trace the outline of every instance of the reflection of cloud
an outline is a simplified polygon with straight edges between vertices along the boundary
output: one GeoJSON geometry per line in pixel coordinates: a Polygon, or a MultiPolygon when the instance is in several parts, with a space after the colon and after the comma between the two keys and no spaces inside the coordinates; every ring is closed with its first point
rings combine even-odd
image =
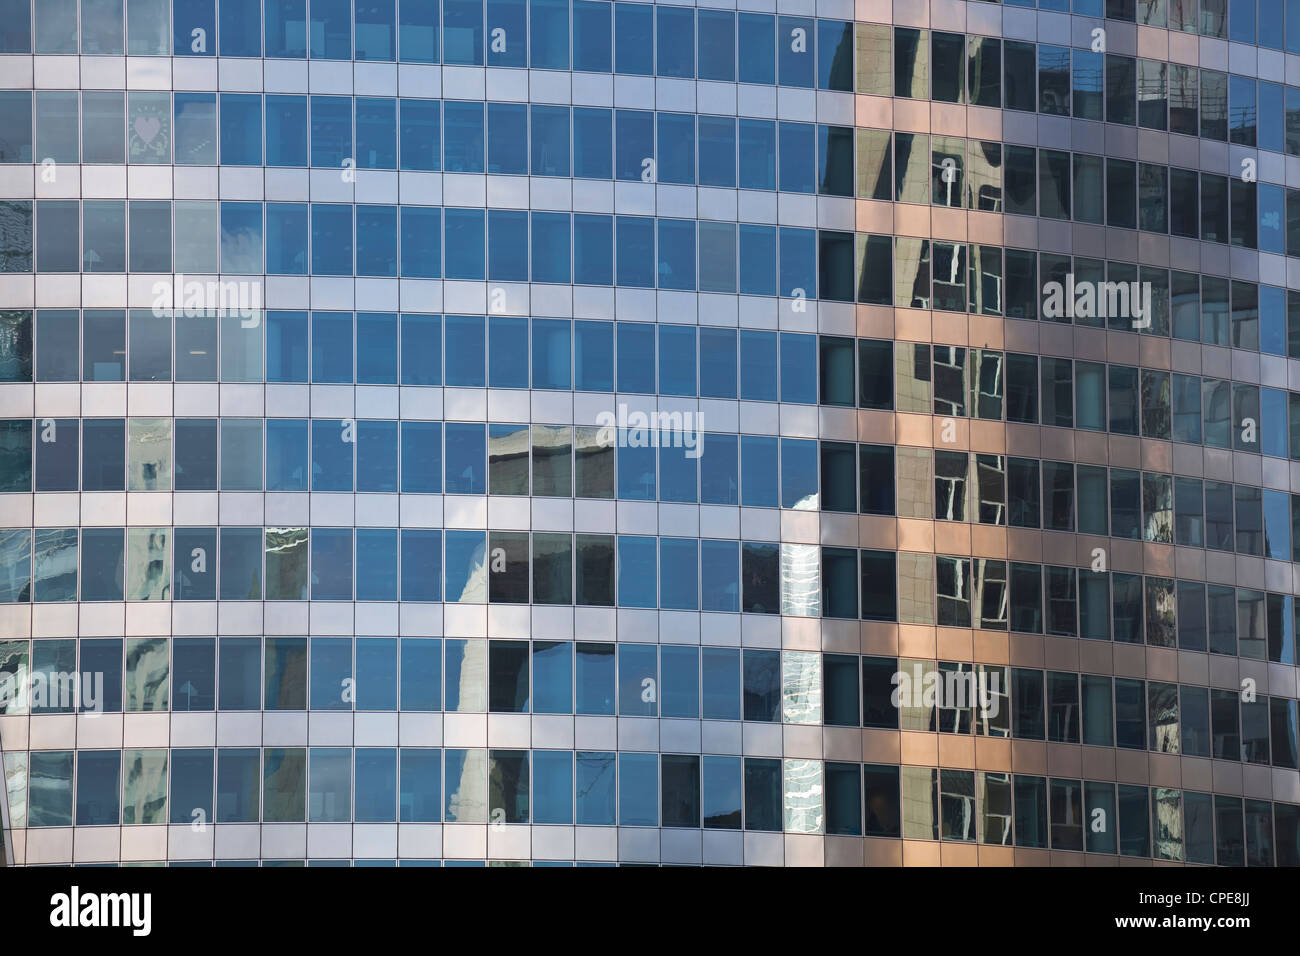
{"type": "MultiPolygon", "coordinates": [[[[448,761],[447,800],[447,822],[478,823],[486,822],[488,752],[483,749],[466,749],[459,776],[452,780],[453,765],[448,761]]],[[[462,668],[462,682],[466,679],[466,671],[462,668]]],[[[470,642],[483,645],[487,642],[470,642]]]]}
{"type": "Polygon", "coordinates": [[[448,592],[447,601],[459,603],[488,603],[488,569],[486,559],[486,541],[481,541],[475,548],[470,557],[465,576],[465,583],[458,596],[448,592]]]}

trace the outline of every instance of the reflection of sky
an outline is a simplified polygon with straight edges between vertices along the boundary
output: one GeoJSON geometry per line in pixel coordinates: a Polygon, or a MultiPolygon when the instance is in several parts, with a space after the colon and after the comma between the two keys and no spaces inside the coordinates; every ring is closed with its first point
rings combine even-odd
{"type": "Polygon", "coordinates": [[[482,532],[473,532],[463,537],[448,533],[447,568],[447,602],[486,604],[488,600],[488,570],[486,562],[486,535],[482,532]],[[468,539],[472,534],[477,540],[471,544],[468,539]]]}

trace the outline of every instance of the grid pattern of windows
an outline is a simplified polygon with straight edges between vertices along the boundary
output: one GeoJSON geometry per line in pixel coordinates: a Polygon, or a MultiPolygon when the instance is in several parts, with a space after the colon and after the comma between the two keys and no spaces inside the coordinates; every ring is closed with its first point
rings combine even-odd
{"type": "Polygon", "coordinates": [[[1300,153],[1300,4],[1284,0],[1003,0],[871,13],[844,0],[763,9],[603,0],[0,0],[0,865],[826,865],[1118,863],[1123,858],[1229,866],[1300,866],[1300,268],[1300,190],[1286,168],[1300,153]]]}

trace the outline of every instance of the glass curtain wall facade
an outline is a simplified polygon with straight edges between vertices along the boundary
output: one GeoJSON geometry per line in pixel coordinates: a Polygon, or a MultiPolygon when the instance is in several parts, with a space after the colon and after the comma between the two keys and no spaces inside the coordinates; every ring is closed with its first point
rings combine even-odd
{"type": "Polygon", "coordinates": [[[0,819],[6,865],[886,865],[1168,862],[1262,866],[1300,864],[1296,595],[1300,590],[1300,251],[1300,1],[1283,0],[1045,0],[1030,2],[440,0],[0,0],[0,819]]]}

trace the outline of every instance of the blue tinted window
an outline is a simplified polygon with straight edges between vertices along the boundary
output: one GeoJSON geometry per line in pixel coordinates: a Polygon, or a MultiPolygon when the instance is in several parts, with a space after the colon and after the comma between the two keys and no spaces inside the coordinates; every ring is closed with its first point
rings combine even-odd
{"type": "MultiPolygon", "coordinates": [[[[706,540],[701,542],[701,582],[702,610],[713,611],[735,612],[739,610],[739,542],[706,540]]],[[[705,717],[716,716],[705,713],[705,717]]],[[[707,661],[708,648],[705,652],[707,661]]]]}
{"type": "Polygon", "coordinates": [[[481,495],[486,493],[486,440],[484,426],[480,424],[448,422],[446,426],[446,494],[474,494],[481,495]]]}
{"type": "MultiPolygon", "coordinates": [[[[486,536],[483,531],[458,531],[448,530],[445,535],[445,592],[447,602],[481,602],[487,596],[474,584],[484,565],[486,536]]],[[[473,699],[470,665],[466,655],[470,641],[448,641],[446,686],[448,711],[460,709],[459,694],[465,694],[467,701],[473,699]],[[454,657],[453,648],[458,650],[454,657]]]]}
{"type": "MultiPolygon", "coordinates": [[[[268,491],[308,491],[309,455],[308,421],[299,419],[289,420],[268,419],[266,428],[267,458],[266,486],[268,491]]],[[[302,347],[305,353],[305,340],[302,347]]],[[[303,315],[305,332],[305,313],[303,315]]]]}
{"type": "Polygon", "coordinates": [[[658,219],[658,277],[660,289],[694,291],[696,287],[695,273],[696,251],[696,220],[658,219]]]}
{"type": "Polygon", "coordinates": [[[615,178],[628,181],[654,181],[652,166],[655,157],[654,142],[654,129],[655,113],[648,111],[619,109],[615,114],[615,141],[616,145],[615,178]]]}
{"type": "Polygon", "coordinates": [[[616,788],[615,753],[578,751],[575,755],[576,821],[578,825],[611,825],[615,824],[616,788]]]}
{"type": "Polygon", "coordinates": [[[355,27],[355,60],[392,61],[395,57],[395,0],[356,0],[354,9],[355,27]]]}
{"type": "Polygon", "coordinates": [[[693,113],[658,113],[659,166],[658,170],[659,182],[675,182],[693,186],[695,182],[695,118],[693,113]]]}
{"type": "Polygon", "coordinates": [[[309,36],[310,40],[310,57],[344,60],[351,58],[351,5],[349,0],[309,0],[310,22],[309,36]]]}
{"type": "Polygon", "coordinates": [[[482,0],[443,0],[443,62],[449,64],[484,65],[484,14],[482,0]]]}
{"type": "MultiPolygon", "coordinates": [[[[278,167],[304,167],[308,165],[308,106],[307,97],[302,95],[275,95],[269,94],[265,96],[266,165],[278,167]]],[[[324,143],[324,134],[322,130],[322,146],[324,143]]]]}
{"type": "Polygon", "coordinates": [[[437,749],[423,749],[403,748],[400,752],[400,763],[399,818],[401,822],[437,822],[441,820],[441,769],[442,751],[437,749]]]}
{"type": "Polygon", "coordinates": [[[656,826],[658,822],[658,754],[619,753],[619,824],[623,826],[656,826]]]}
{"type": "Polygon", "coordinates": [[[360,421],[357,426],[357,441],[358,445],[356,487],[357,492],[377,492],[390,493],[398,491],[398,422],[394,420],[360,421]]]}
{"type": "Polygon", "coordinates": [[[422,638],[402,638],[400,647],[401,659],[400,689],[401,693],[401,709],[411,711],[436,711],[441,709],[442,665],[442,640],[422,638]]]}
{"type": "Polygon", "coordinates": [[[814,440],[781,438],[781,507],[805,510],[815,510],[818,506],[818,443],[814,440]]]}
{"type": "Polygon", "coordinates": [[[307,350],[308,340],[307,313],[300,311],[271,311],[266,314],[266,354],[268,382],[306,382],[308,370],[307,350]]]}
{"type": "Polygon", "coordinates": [[[531,216],[532,236],[531,278],[533,282],[568,283],[571,279],[571,257],[570,216],[565,213],[547,213],[533,212],[531,216]]]}
{"type": "Polygon", "coordinates": [[[575,321],[574,326],[574,358],[576,375],[575,388],[580,391],[614,392],[614,324],[609,322],[575,321]]]}
{"type": "Polygon", "coordinates": [[[777,247],[775,227],[740,224],[739,230],[739,256],[740,290],[741,294],[775,295],[777,290],[776,255],[777,247]]]}
{"type": "Polygon", "coordinates": [[[446,208],[445,213],[446,243],[445,274],[448,279],[484,280],[485,218],[483,209],[460,209],[446,208]]]}
{"type": "Polygon", "coordinates": [[[567,70],[569,66],[569,5],[567,0],[530,0],[529,7],[530,66],[535,69],[567,70]]]}
{"type": "Polygon", "coordinates": [[[700,397],[736,399],[737,375],[736,329],[701,327],[699,331],[700,365],[700,397]]]}
{"type": "Polygon", "coordinates": [[[172,710],[177,711],[211,711],[214,706],[216,641],[212,638],[186,638],[173,640],[171,677],[172,681],[172,710]]]}
{"type": "Polygon", "coordinates": [[[208,749],[174,749],[169,753],[170,773],[169,803],[171,823],[192,825],[201,821],[213,819],[214,750],[208,749]]]}
{"type": "Polygon", "coordinates": [[[442,572],[441,555],[442,551],[441,532],[435,530],[403,529],[401,533],[401,601],[436,602],[440,600],[442,572]]]}
{"type": "Polygon", "coordinates": [[[442,324],[440,315],[403,314],[401,318],[401,383],[405,385],[437,385],[441,383],[442,324]]]}
{"type": "Polygon", "coordinates": [[[551,319],[532,319],[532,387],[536,389],[568,389],[572,386],[570,368],[570,324],[567,320],[551,319]]]}
{"type": "Polygon", "coordinates": [[[353,566],[352,529],[314,528],[311,534],[311,596],[313,600],[351,601],[352,597],[353,566]]]}
{"type": "Polygon", "coordinates": [[[356,709],[361,710],[390,711],[397,709],[398,654],[397,638],[357,638],[356,643],[356,709]]]}
{"type": "MultiPolygon", "coordinates": [[[[736,186],[736,119],[729,117],[700,116],[698,120],[699,132],[699,184],[732,188],[736,186]]],[[[758,162],[756,157],[750,162],[758,162]]]]}
{"type": "Polygon", "coordinates": [[[457,387],[482,387],[486,384],[485,375],[486,353],[484,317],[466,316],[447,316],[445,321],[447,362],[446,385],[457,387]]]}
{"type": "Polygon", "coordinates": [[[318,383],[351,383],[353,379],[352,345],[353,341],[353,320],[352,313],[312,312],[312,381],[318,383]]]}
{"type": "Polygon", "coordinates": [[[815,62],[815,20],[801,18],[782,17],[778,18],[777,41],[779,72],[779,83],[784,86],[809,87],[814,86],[815,62]]]}
{"type": "Polygon", "coordinates": [[[395,169],[397,165],[396,142],[396,100],[389,98],[357,97],[355,101],[356,135],[356,167],[364,169],[395,169]]]}
{"type": "Polygon", "coordinates": [[[781,227],[780,232],[780,295],[798,298],[813,298],[816,293],[816,230],[781,227]]]}
{"type": "Polygon", "coordinates": [[[396,529],[357,529],[355,537],[356,557],[356,600],[361,601],[396,601],[398,597],[398,534],[396,529]]]}
{"type": "Polygon", "coordinates": [[[353,159],[352,136],[352,101],[351,97],[331,96],[312,96],[310,101],[311,119],[311,166],[343,168],[345,161],[353,159]]]}
{"type": "Polygon", "coordinates": [[[363,276],[397,277],[397,206],[383,206],[357,205],[356,210],[356,275],[363,276]]]}
{"type": "Polygon", "coordinates": [[[707,504],[739,505],[738,439],[736,435],[709,433],[704,436],[704,447],[708,452],[700,454],[701,480],[701,502],[707,504]]]}
{"type": "Polygon", "coordinates": [[[656,606],[656,584],[657,580],[656,539],[652,537],[621,535],[618,539],[617,571],[618,581],[618,605],[624,607],[652,608],[656,606]]]}
{"type": "Polygon", "coordinates": [[[776,188],[776,171],[777,145],[776,124],[770,121],[739,119],[738,124],[739,158],[739,188],[771,190],[776,188]]]}
{"type": "Polygon", "coordinates": [[[447,101],[444,105],[445,144],[444,169],[449,172],[463,172],[482,173],[484,169],[484,111],[482,103],[447,101]]]}
{"type": "Polygon", "coordinates": [[[739,14],[737,18],[738,46],[738,69],[740,82],[766,84],[775,83],[775,18],[769,15],[751,14],[739,14]]]}
{"type": "Polygon", "coordinates": [[[696,392],[696,330],[695,326],[658,325],[659,376],[659,393],[668,395],[694,396],[696,392]]]}
{"type": "Polygon", "coordinates": [[[777,333],[742,329],[740,333],[740,396],[742,400],[757,401],[777,401],[777,333]]]}
{"type": "Polygon", "coordinates": [[[260,818],[260,792],[261,754],[259,748],[222,748],[217,751],[216,821],[222,823],[256,823],[260,818]]]}
{"type": "Polygon", "coordinates": [[[522,175],[528,173],[528,107],[524,104],[502,103],[489,103],[487,107],[488,135],[487,172],[492,173],[522,175]]]}
{"type": "Polygon", "coordinates": [[[312,460],[312,491],[353,491],[353,456],[354,442],[348,440],[350,433],[349,423],[328,419],[312,420],[311,450],[312,460]]]}
{"type": "Polygon", "coordinates": [[[779,161],[779,189],[783,191],[809,193],[814,192],[816,187],[816,127],[811,124],[781,122],[778,127],[779,161]]]}
{"type": "Polygon", "coordinates": [[[308,273],[307,255],[309,230],[309,206],[305,203],[266,203],[266,272],[273,274],[304,275],[308,273]]]}
{"type": "Polygon", "coordinates": [[[573,821],[573,753],[566,751],[535,750],[532,755],[533,797],[533,823],[571,825],[573,821]]]}
{"type": "Polygon", "coordinates": [[[355,820],[359,822],[382,823],[396,821],[397,769],[396,750],[392,748],[357,748],[355,754],[356,763],[354,805],[355,820]]]}
{"type": "Polygon", "coordinates": [[[529,379],[528,319],[519,317],[493,316],[489,320],[489,386],[495,388],[528,388],[529,379]]]}
{"type": "MultiPolygon", "coordinates": [[[[211,93],[187,93],[177,92],[173,94],[174,114],[174,150],[176,164],[214,165],[218,162],[217,141],[217,97],[211,93]]],[[[37,153],[43,158],[47,156],[59,162],[77,162],[76,94],[72,92],[67,102],[71,128],[66,132],[67,145],[63,151],[47,149],[41,142],[40,126],[38,122],[37,153]]],[[[37,114],[39,118],[44,108],[43,98],[52,94],[37,93],[37,114]]],[[[258,143],[260,163],[260,106],[259,115],[255,121],[259,127],[258,143]]],[[[52,96],[65,97],[67,93],[56,93],[52,96]]]]}
{"type": "Polygon", "coordinates": [[[82,530],[81,551],[81,601],[122,601],[124,595],[123,570],[124,556],[124,529],[102,528],[86,528],[82,530]]]}
{"type": "Polygon", "coordinates": [[[619,216],[616,221],[616,251],[617,285],[650,288],[654,288],[654,231],[655,219],[643,217],[619,216]]]}
{"type": "Polygon", "coordinates": [[[659,500],[669,502],[696,503],[698,499],[698,462],[702,449],[702,435],[685,427],[681,432],[661,431],[659,441],[659,500]]]}
{"type": "Polygon", "coordinates": [[[532,646],[533,699],[533,712],[541,714],[567,714],[572,712],[573,690],[573,644],[565,642],[533,641],[532,646]]]}
{"type": "MultiPolygon", "coordinates": [[[[216,39],[217,12],[215,0],[172,0],[173,35],[173,51],[176,56],[213,56],[217,54],[216,39]]],[[[251,4],[235,2],[222,3],[222,19],[223,33],[228,17],[233,18],[251,7],[256,14],[257,8],[251,4]]],[[[236,52],[240,40],[233,37],[230,44],[223,44],[222,55],[231,56],[249,55],[258,56],[261,50],[248,54],[236,52]]],[[[257,18],[253,20],[254,42],[260,41],[261,25],[257,18]]],[[[236,30],[240,25],[236,19],[231,25],[236,30]]],[[[31,52],[27,51],[8,51],[4,52],[31,52]]]]}
{"type": "Polygon", "coordinates": [[[570,175],[570,110],[566,107],[532,105],[531,110],[531,174],[538,175],[566,177],[570,175]]]}
{"type": "Polygon", "coordinates": [[[610,3],[593,0],[573,0],[573,69],[577,71],[610,73],[612,68],[611,57],[612,7],[610,3]]]}
{"type": "Polygon", "coordinates": [[[435,207],[402,206],[400,224],[401,275],[405,278],[436,278],[441,276],[442,255],[441,250],[442,226],[442,209],[435,207]]]}
{"type": "Polygon", "coordinates": [[[437,4],[427,3],[422,0],[399,0],[398,25],[398,47],[399,57],[403,62],[436,63],[439,58],[438,16],[439,8],[437,4]]]}
{"type": "Polygon", "coordinates": [[[266,46],[265,55],[269,58],[301,58],[307,55],[307,0],[265,0],[265,28],[266,46]]]}
{"type": "Polygon", "coordinates": [[[613,177],[613,115],[611,109],[573,108],[573,175],[578,178],[609,179],[613,177]]]}
{"type": "Polygon", "coordinates": [[[351,275],[353,271],[353,207],[349,205],[312,203],[311,207],[312,243],[312,273],[319,275],[351,275]]]}
{"type": "Polygon", "coordinates": [[[655,390],[655,375],[654,362],[656,325],[648,323],[618,322],[618,391],[653,394],[655,390]]]}
{"type": "Polygon", "coordinates": [[[442,489],[442,421],[402,421],[402,491],[411,494],[438,494],[442,489]]]}
{"type": "Polygon", "coordinates": [[[613,284],[613,245],[612,241],[613,227],[612,217],[608,216],[575,214],[573,218],[574,262],[574,283],[581,285],[599,285],[608,286],[613,284]]]}
{"type": "Polygon", "coordinates": [[[782,333],[780,341],[781,351],[781,402],[817,404],[817,336],[794,333],[782,333]]]}
{"type": "Polygon", "coordinates": [[[654,8],[656,13],[656,32],[657,76],[690,78],[694,76],[695,10],[659,6],[654,8]]]}
{"type": "Polygon", "coordinates": [[[351,710],[352,706],[350,689],[354,682],[353,665],[353,638],[311,638],[310,643],[310,708],[317,710],[351,710]]]}
{"type": "Polygon", "coordinates": [[[79,750],[77,756],[77,793],[76,826],[115,825],[119,824],[121,786],[120,777],[122,753],[116,750],[104,751],[79,750]]]}
{"type": "Polygon", "coordinates": [[[400,165],[402,169],[435,171],[441,169],[441,118],[440,101],[403,98],[399,101],[400,107],[400,138],[401,150],[400,165]]]}
{"type": "MultiPolygon", "coordinates": [[[[697,539],[660,538],[660,606],[667,609],[698,610],[698,543],[697,539]]],[[[665,697],[665,716],[696,716],[696,714],[677,713],[669,714],[665,697]]],[[[668,677],[665,673],[664,680],[666,686],[668,677]]]]}
{"type": "Polygon", "coordinates": [[[697,11],[698,61],[698,74],[701,79],[717,80],[729,82],[735,82],[736,43],[735,14],[728,11],[702,10],[697,11]]]}
{"type": "Polygon", "coordinates": [[[654,8],[644,3],[614,3],[614,37],[615,71],[621,74],[652,75],[654,42],[652,23],[654,8]]]}
{"type": "Polygon", "coordinates": [[[367,313],[357,313],[357,383],[362,384],[397,384],[398,328],[397,314],[392,313],[367,313]]]}
{"type": "Polygon", "coordinates": [[[646,428],[620,430],[620,444],[617,455],[617,473],[618,497],[622,499],[652,501],[656,499],[656,449],[650,445],[652,435],[646,428]]]}
{"type": "Polygon", "coordinates": [[[221,227],[221,268],[223,272],[255,274],[263,271],[262,216],[262,203],[222,202],[220,207],[221,227]]]}
{"type": "Polygon", "coordinates": [[[778,503],[777,475],[778,441],[776,437],[743,435],[741,439],[742,490],[742,504],[747,507],[776,507],[778,503]]]}
{"type": "MultiPolygon", "coordinates": [[[[853,24],[839,21],[817,20],[817,88],[852,92],[853,40],[853,24]]],[[[811,36],[808,43],[811,48],[811,36]]]]}
{"type": "Polygon", "coordinates": [[[488,280],[526,282],[529,274],[528,247],[528,212],[519,210],[493,210],[488,211],[488,280]]]}
{"type": "Polygon", "coordinates": [[[580,643],[576,645],[575,675],[576,709],[577,714],[610,715],[614,714],[615,645],[607,643],[580,643]]]}

